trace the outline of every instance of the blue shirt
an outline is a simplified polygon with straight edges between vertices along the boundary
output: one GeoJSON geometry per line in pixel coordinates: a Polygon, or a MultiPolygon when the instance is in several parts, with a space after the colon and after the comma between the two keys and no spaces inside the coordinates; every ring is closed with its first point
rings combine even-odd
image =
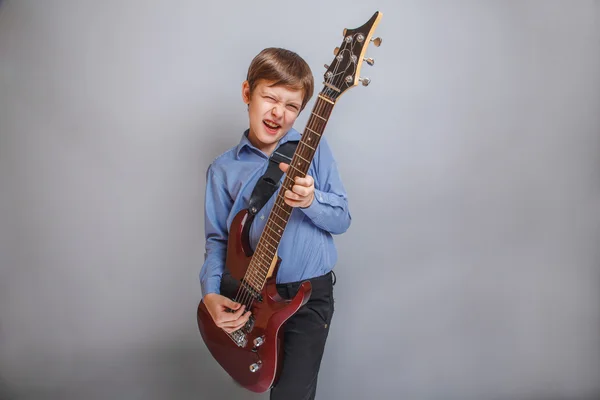
{"type": "MultiPolygon", "coordinates": [[[[332,235],[343,233],[349,228],[351,221],[346,192],[341,181],[332,152],[325,138],[322,136],[307,174],[314,178],[315,193],[313,202],[305,209],[294,207],[276,253],[282,259],[276,279],[277,284],[298,281],[322,275],[332,270],[337,261],[337,252],[332,235]]],[[[234,218],[239,211],[248,207],[250,196],[258,180],[265,172],[268,166],[268,156],[250,143],[245,131],[238,145],[230,149],[215,159],[208,168],[206,176],[205,213],[205,260],[200,272],[201,287],[203,295],[210,293],[220,293],[220,283],[225,264],[229,228],[234,218]]],[[[252,223],[249,235],[251,249],[255,250],[277,196],[277,191],[259,212],[252,223]]],[[[278,147],[289,140],[301,140],[301,134],[293,128],[278,142],[278,147]]]]}

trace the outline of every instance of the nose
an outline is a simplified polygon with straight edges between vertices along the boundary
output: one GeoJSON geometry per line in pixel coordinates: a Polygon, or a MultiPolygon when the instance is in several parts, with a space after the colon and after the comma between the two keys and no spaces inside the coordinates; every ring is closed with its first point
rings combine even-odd
{"type": "Polygon", "coordinates": [[[272,114],[274,117],[278,117],[282,116],[282,112],[279,106],[278,105],[274,105],[272,109],[272,114]]]}

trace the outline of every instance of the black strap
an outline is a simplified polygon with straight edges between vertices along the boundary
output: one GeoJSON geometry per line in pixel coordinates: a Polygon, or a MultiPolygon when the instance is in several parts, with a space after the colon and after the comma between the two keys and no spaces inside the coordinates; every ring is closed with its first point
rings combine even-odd
{"type": "Polygon", "coordinates": [[[258,213],[279,187],[279,181],[283,173],[279,167],[279,163],[284,162],[290,164],[299,141],[288,141],[280,146],[274,151],[269,159],[267,170],[258,181],[251,195],[248,210],[251,215],[255,215],[258,213]]]}

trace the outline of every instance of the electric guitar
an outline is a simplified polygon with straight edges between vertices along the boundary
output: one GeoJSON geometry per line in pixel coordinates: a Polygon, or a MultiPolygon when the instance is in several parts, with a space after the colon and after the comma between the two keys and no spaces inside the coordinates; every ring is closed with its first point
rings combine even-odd
{"type": "Polygon", "coordinates": [[[264,229],[255,250],[250,248],[248,234],[253,217],[246,209],[239,212],[232,222],[229,233],[226,260],[226,267],[236,282],[236,295],[232,300],[245,305],[252,314],[245,326],[230,334],[216,326],[204,303],[200,302],[197,311],[197,323],[203,340],[213,357],[238,384],[251,391],[259,393],[267,391],[276,384],[283,359],[282,345],[283,341],[283,324],[307,302],[311,294],[311,285],[309,281],[303,282],[293,299],[284,300],[277,293],[275,280],[281,260],[277,254],[277,249],[292,210],[285,202],[283,192],[294,185],[295,176],[305,177],[334,106],[342,94],[360,83],[367,87],[371,80],[359,76],[363,61],[373,66],[373,58],[363,58],[370,43],[378,47],[381,43],[381,38],[371,38],[382,16],[381,12],[376,12],[365,24],[355,29],[344,29],[341,45],[334,50],[334,58],[324,75],[323,87],[317,98],[300,141],[297,147],[264,229]]]}

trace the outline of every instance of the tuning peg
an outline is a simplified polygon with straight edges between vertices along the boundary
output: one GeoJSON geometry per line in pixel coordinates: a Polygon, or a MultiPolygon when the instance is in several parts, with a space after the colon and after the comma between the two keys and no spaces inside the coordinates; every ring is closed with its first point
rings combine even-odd
{"type": "Polygon", "coordinates": [[[325,64],[324,65],[325,69],[329,69],[329,65],[325,64]]]}
{"type": "Polygon", "coordinates": [[[363,59],[368,65],[373,66],[375,61],[373,58],[365,58],[363,59]]]}
{"type": "Polygon", "coordinates": [[[337,56],[340,50],[340,49],[339,47],[335,47],[334,52],[333,50],[333,54],[337,56]]]}
{"type": "Polygon", "coordinates": [[[376,47],[379,47],[380,46],[382,42],[382,38],[378,37],[376,38],[372,38],[371,41],[376,47]]]}
{"type": "Polygon", "coordinates": [[[359,78],[359,80],[362,84],[364,86],[368,86],[370,84],[371,80],[369,78],[365,77],[366,78],[359,78]]]}

